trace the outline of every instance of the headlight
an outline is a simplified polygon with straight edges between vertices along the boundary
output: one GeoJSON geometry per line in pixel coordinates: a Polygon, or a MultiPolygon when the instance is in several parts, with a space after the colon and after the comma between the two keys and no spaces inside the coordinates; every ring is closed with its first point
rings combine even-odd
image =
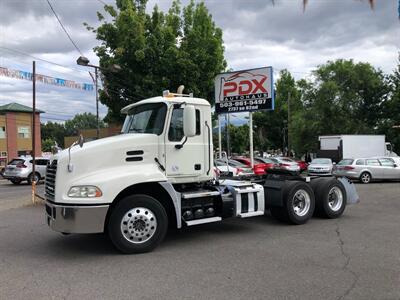
{"type": "Polygon", "coordinates": [[[94,186],[75,186],[71,187],[68,193],[68,197],[81,198],[91,198],[100,197],[102,196],[102,192],[101,191],[98,187],[94,186]]]}

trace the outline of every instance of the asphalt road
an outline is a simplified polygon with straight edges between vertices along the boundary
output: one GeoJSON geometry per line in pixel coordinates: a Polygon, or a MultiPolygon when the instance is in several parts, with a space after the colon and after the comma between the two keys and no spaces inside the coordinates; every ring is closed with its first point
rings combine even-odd
{"type": "MultiPolygon", "coordinates": [[[[13,184],[9,181],[8,180],[0,179],[0,201],[2,201],[22,198],[27,196],[31,194],[31,186],[27,182],[23,182],[18,185],[13,184]]],[[[39,181],[41,182],[37,185],[37,192],[42,193],[44,193],[44,185],[43,181],[39,181]]]]}
{"type": "Polygon", "coordinates": [[[374,183],[369,185],[357,185],[361,198],[361,204],[348,207],[343,217],[336,220],[313,219],[307,224],[300,226],[290,226],[279,223],[270,217],[261,217],[242,220],[237,219],[227,220],[219,224],[208,224],[169,234],[163,244],[152,253],[137,255],[120,255],[103,235],[77,235],[63,236],[46,228],[42,207],[27,207],[0,212],[0,299],[121,299],[348,299],[400,299],[400,183],[374,183]]]}

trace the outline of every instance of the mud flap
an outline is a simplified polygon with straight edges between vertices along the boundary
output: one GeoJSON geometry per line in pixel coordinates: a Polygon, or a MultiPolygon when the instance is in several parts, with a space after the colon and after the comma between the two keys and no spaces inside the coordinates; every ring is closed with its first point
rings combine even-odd
{"type": "Polygon", "coordinates": [[[337,180],[339,180],[343,185],[346,191],[347,199],[347,204],[356,204],[360,202],[359,196],[356,190],[354,183],[349,180],[348,178],[344,177],[338,177],[337,180]]]}

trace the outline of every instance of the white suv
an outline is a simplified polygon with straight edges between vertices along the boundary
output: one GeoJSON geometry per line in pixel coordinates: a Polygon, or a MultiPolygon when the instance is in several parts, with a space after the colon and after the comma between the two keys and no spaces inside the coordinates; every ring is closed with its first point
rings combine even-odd
{"type": "Polygon", "coordinates": [[[38,182],[40,180],[45,178],[47,163],[48,165],[49,159],[47,158],[39,157],[35,159],[36,163],[35,168],[35,174],[32,173],[32,157],[21,157],[11,160],[6,167],[3,176],[4,178],[10,180],[14,184],[20,184],[21,182],[26,180],[31,185],[33,181],[38,182]]]}

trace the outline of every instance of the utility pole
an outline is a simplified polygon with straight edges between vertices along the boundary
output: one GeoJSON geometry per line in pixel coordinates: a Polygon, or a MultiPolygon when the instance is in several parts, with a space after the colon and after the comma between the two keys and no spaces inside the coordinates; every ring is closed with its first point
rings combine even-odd
{"type": "Polygon", "coordinates": [[[227,141],[227,155],[229,159],[230,153],[231,155],[230,144],[230,133],[229,131],[230,117],[228,112],[226,115],[226,125],[227,141]]]}
{"type": "Polygon", "coordinates": [[[100,138],[99,129],[99,107],[98,90],[98,69],[99,68],[95,67],[95,87],[96,105],[96,121],[97,119],[96,136],[98,140],[100,138]]]}
{"type": "Polygon", "coordinates": [[[36,136],[35,132],[36,130],[36,99],[36,65],[35,61],[33,61],[33,65],[32,80],[33,83],[32,88],[33,96],[32,101],[33,99],[32,126],[32,180],[32,203],[35,204],[36,184],[35,162],[36,142],[35,144],[36,136]]]}
{"type": "Polygon", "coordinates": [[[253,116],[252,112],[249,112],[249,131],[250,149],[250,159],[252,169],[254,167],[253,144],[253,116]]]}
{"type": "Polygon", "coordinates": [[[219,113],[218,116],[218,139],[219,155],[220,160],[222,157],[222,144],[221,127],[221,121],[219,113]]]}
{"type": "Polygon", "coordinates": [[[288,95],[288,100],[287,98],[288,104],[287,102],[288,106],[287,113],[288,113],[287,118],[288,119],[287,124],[287,135],[288,135],[287,139],[287,143],[288,153],[290,157],[291,148],[290,141],[290,106],[291,94],[289,90],[288,95]]]}

